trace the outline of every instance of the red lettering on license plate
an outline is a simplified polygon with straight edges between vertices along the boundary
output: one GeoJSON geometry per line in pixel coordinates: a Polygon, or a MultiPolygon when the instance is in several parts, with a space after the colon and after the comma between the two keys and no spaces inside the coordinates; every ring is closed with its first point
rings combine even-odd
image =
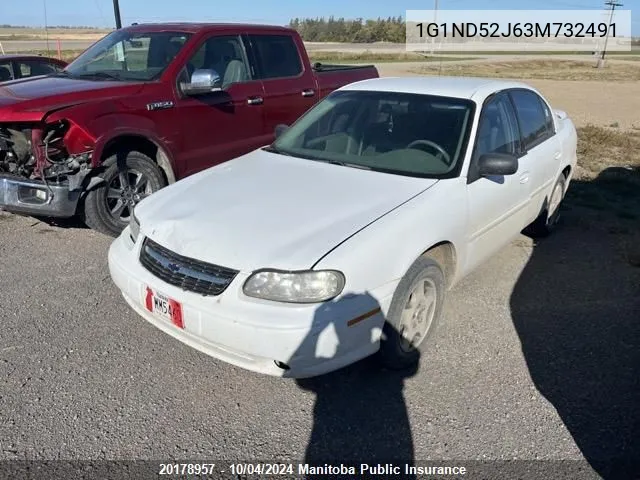
{"type": "Polygon", "coordinates": [[[181,304],[177,301],[165,295],[153,290],[149,287],[146,287],[144,303],[147,310],[152,313],[168,320],[178,328],[184,329],[184,322],[182,308],[181,304]]]}

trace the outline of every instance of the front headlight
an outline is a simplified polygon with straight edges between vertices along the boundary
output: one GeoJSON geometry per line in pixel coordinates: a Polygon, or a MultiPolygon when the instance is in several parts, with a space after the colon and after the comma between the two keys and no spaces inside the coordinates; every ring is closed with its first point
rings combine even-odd
{"type": "Polygon", "coordinates": [[[274,301],[293,303],[315,303],[328,300],[338,295],[345,286],[345,278],[341,272],[329,270],[321,271],[310,271],[288,272],[269,270],[254,272],[245,283],[243,289],[244,293],[249,296],[274,301]]]}
{"type": "Polygon", "coordinates": [[[130,219],[129,224],[131,236],[134,242],[134,244],[137,240],[139,234],[140,228],[140,224],[138,220],[135,215],[135,211],[133,211],[130,216],[130,219]]]}

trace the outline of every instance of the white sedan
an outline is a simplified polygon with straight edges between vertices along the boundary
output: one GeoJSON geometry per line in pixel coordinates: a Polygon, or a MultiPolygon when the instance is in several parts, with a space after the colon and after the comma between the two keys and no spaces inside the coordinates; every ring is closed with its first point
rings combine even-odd
{"type": "Polygon", "coordinates": [[[447,290],[526,228],[534,235],[548,235],[556,224],[560,206],[576,164],[576,129],[565,113],[553,110],[541,94],[526,84],[477,78],[378,78],[351,84],[332,93],[290,127],[280,128],[274,144],[184,179],[152,195],[137,206],[131,224],[109,248],[110,274],[131,307],[149,322],[184,343],[218,359],[256,372],[287,377],[309,377],[332,371],[376,353],[387,367],[400,368],[414,365],[440,319],[447,290]]]}

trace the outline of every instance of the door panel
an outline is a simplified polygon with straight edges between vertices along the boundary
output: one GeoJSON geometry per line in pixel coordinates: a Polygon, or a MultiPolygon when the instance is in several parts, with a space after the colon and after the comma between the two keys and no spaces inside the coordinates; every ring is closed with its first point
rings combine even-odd
{"type": "Polygon", "coordinates": [[[523,141],[531,171],[531,202],[528,220],[533,221],[542,210],[545,200],[550,194],[560,169],[561,151],[561,146],[555,131],[551,110],[543,99],[533,91],[518,89],[510,93],[516,112],[522,133],[523,141]]]}
{"type": "Polygon", "coordinates": [[[253,79],[244,48],[239,36],[235,35],[209,37],[186,64],[178,82],[188,80],[195,70],[202,69],[215,70],[221,78],[223,91],[189,97],[179,93],[176,103],[183,128],[182,151],[182,160],[186,167],[186,176],[249,152],[267,143],[263,130],[264,89],[261,80],[253,79]]]}
{"type": "Polygon", "coordinates": [[[482,110],[471,164],[468,177],[467,191],[469,218],[468,254],[465,272],[469,272],[512,240],[524,228],[528,214],[531,172],[529,159],[525,156],[520,156],[520,137],[516,118],[509,98],[504,94],[500,94],[484,105],[482,110]],[[492,152],[513,154],[520,157],[518,171],[512,175],[485,177],[479,177],[476,172],[477,162],[481,155],[492,152]]]}
{"type": "Polygon", "coordinates": [[[278,124],[291,124],[316,103],[319,97],[314,72],[304,66],[299,52],[302,47],[297,45],[292,36],[286,35],[266,34],[262,35],[249,35],[253,54],[256,60],[258,75],[263,81],[265,97],[264,102],[264,128],[266,134],[273,135],[275,128],[278,124]]]}

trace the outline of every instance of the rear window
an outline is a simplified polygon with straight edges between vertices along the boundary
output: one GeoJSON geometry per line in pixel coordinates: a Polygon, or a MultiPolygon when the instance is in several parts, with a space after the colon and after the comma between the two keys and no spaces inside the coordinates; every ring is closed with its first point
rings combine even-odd
{"type": "Polygon", "coordinates": [[[259,68],[259,76],[263,79],[278,78],[295,77],[302,73],[303,68],[297,47],[292,37],[287,35],[251,35],[251,41],[257,60],[259,68]]]}
{"type": "Polygon", "coordinates": [[[17,62],[18,67],[21,77],[28,77],[42,75],[47,75],[62,70],[62,68],[56,66],[48,62],[40,60],[22,60],[17,62]]]}

